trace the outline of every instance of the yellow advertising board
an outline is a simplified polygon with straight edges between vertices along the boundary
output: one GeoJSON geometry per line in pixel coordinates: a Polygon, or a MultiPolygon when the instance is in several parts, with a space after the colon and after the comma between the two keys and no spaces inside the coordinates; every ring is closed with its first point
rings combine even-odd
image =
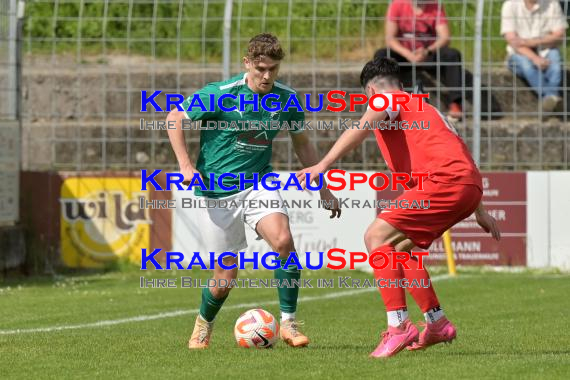
{"type": "Polygon", "coordinates": [[[70,267],[86,267],[97,268],[121,258],[134,262],[140,262],[141,248],[148,248],[150,241],[150,218],[148,214],[149,209],[140,209],[140,198],[148,199],[148,192],[142,192],[140,178],[118,177],[77,177],[65,179],[62,186],[60,199],[61,213],[61,252],[63,262],[70,267]]]}

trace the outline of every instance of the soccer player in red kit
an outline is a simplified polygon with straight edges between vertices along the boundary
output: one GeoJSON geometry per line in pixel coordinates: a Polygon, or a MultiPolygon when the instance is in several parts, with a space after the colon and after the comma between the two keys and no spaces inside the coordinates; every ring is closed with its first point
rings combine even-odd
{"type": "MultiPolygon", "coordinates": [[[[362,127],[367,121],[371,127],[382,121],[394,123],[390,129],[373,128],[381,152],[388,166],[393,172],[420,173],[430,173],[421,190],[416,177],[408,184],[410,190],[405,191],[398,199],[413,201],[429,201],[430,209],[388,208],[382,211],[366,231],[364,238],[369,253],[382,252],[376,266],[383,267],[383,256],[393,260],[393,252],[410,252],[416,246],[425,249],[448,229],[474,212],[479,225],[496,239],[500,240],[500,232],[494,218],[485,211],[481,202],[482,194],[482,178],[466,146],[451,125],[439,110],[418,98],[404,105],[394,103],[392,97],[397,94],[402,94],[398,63],[392,59],[382,58],[368,62],[363,68],[360,79],[368,98],[376,94],[385,94],[390,103],[385,111],[375,111],[369,107],[359,122],[362,127]],[[423,120],[425,129],[399,129],[394,122],[407,121],[409,125],[423,120]]],[[[456,336],[456,328],[445,316],[431,283],[427,288],[420,287],[408,288],[409,292],[424,314],[426,321],[425,329],[420,333],[415,325],[409,320],[404,289],[400,287],[385,287],[379,289],[387,311],[388,319],[388,329],[382,333],[382,339],[371,357],[391,357],[405,348],[409,350],[424,349],[434,344],[452,341],[456,336]]],[[[367,129],[351,129],[344,132],[325,157],[316,165],[301,171],[296,175],[304,186],[307,176],[311,182],[325,172],[339,159],[362,143],[371,131],[367,129]]],[[[373,269],[376,279],[396,280],[407,279],[410,284],[414,280],[428,282],[429,276],[425,268],[420,269],[417,260],[408,260],[405,265],[398,264],[394,270],[390,264],[383,269],[373,269]]],[[[384,100],[378,97],[373,102],[377,109],[383,108],[384,100]]]]}

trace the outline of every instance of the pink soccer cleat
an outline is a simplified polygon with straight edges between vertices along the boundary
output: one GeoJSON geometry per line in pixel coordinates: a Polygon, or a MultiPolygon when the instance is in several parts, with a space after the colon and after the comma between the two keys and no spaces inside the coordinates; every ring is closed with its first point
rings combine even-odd
{"type": "Polygon", "coordinates": [[[428,324],[421,323],[426,326],[421,333],[417,342],[406,348],[409,350],[421,350],[433,345],[444,342],[447,343],[451,343],[456,337],[456,328],[447,318],[443,317],[434,323],[428,324]]]}
{"type": "Polygon", "coordinates": [[[406,320],[398,327],[393,327],[389,326],[387,331],[382,332],[382,340],[375,350],[370,355],[370,357],[377,358],[390,357],[395,355],[406,347],[412,344],[418,340],[419,332],[417,328],[410,320],[406,320]]]}

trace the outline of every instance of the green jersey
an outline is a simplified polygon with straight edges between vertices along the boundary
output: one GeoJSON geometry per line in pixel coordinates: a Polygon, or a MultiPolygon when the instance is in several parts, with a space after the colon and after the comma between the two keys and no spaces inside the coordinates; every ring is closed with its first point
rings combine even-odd
{"type": "MultiPolygon", "coordinates": [[[[195,187],[195,195],[217,198],[233,195],[239,192],[239,173],[243,173],[245,179],[253,179],[253,174],[257,172],[260,178],[271,171],[272,142],[281,129],[287,129],[291,133],[301,133],[304,120],[304,112],[293,105],[286,113],[283,109],[291,96],[296,94],[294,90],[276,81],[270,93],[274,96],[264,102],[268,107],[280,108],[272,112],[263,109],[262,104],[263,95],[257,93],[257,112],[252,103],[255,94],[246,83],[246,74],[243,73],[225,81],[210,83],[185,100],[183,106],[186,116],[193,121],[202,120],[202,127],[200,135],[200,152],[196,167],[202,175],[208,191],[195,187]],[[235,179],[227,176],[222,179],[225,187],[237,186],[236,190],[224,190],[218,186],[217,179],[222,173],[231,173],[237,176],[235,179]],[[235,111],[222,111],[218,104],[218,99],[225,94],[231,94],[236,98],[224,97],[222,105],[226,108],[236,107],[235,111]],[[210,187],[210,173],[214,173],[216,182],[210,187]],[[199,96],[204,107],[198,106],[195,95],[199,96]],[[240,94],[243,99],[243,111],[240,111],[240,94]]],[[[244,187],[249,188],[254,184],[245,182],[244,187]]]]}

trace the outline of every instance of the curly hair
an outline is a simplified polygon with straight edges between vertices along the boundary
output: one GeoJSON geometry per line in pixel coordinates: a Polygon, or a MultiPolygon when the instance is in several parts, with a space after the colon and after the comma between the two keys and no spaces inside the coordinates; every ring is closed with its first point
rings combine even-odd
{"type": "Polygon", "coordinates": [[[274,60],[281,60],[284,58],[285,54],[277,37],[269,33],[262,33],[252,38],[249,42],[247,55],[248,59],[254,61],[259,59],[265,56],[270,58],[274,60]]]}

